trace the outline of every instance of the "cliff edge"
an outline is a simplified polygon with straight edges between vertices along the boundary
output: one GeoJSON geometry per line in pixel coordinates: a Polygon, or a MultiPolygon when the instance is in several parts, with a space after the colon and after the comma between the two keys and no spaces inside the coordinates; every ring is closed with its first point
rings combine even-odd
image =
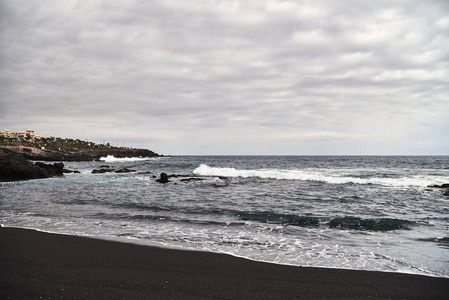
{"type": "Polygon", "coordinates": [[[41,149],[33,147],[17,146],[0,146],[0,150],[7,154],[13,154],[21,156],[26,159],[32,160],[49,161],[89,161],[112,155],[117,158],[132,157],[159,157],[160,155],[150,150],[146,149],[110,148],[90,149],[75,149],[67,150],[63,149],[59,150],[49,149],[41,149]]]}
{"type": "Polygon", "coordinates": [[[41,162],[38,162],[34,164],[27,160],[22,155],[10,152],[6,153],[0,149],[0,182],[10,181],[14,181],[32,179],[47,178],[55,176],[62,176],[64,164],[63,163],[45,164],[41,162]]]}

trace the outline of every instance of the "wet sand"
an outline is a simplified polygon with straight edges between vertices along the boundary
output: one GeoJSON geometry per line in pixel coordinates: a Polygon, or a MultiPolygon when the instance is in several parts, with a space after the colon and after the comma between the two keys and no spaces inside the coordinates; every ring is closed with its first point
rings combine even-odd
{"type": "Polygon", "coordinates": [[[449,279],[424,276],[394,273],[286,266],[252,261],[228,255],[204,252],[176,250],[82,237],[44,233],[32,230],[12,228],[0,228],[0,299],[7,299],[323,299],[327,298],[336,299],[447,299],[449,292],[449,279]]]}

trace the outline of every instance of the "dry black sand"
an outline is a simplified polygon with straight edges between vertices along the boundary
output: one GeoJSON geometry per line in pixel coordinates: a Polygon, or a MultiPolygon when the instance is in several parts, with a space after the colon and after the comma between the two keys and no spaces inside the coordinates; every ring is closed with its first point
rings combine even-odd
{"type": "Polygon", "coordinates": [[[211,253],[176,250],[72,236],[51,234],[30,230],[11,228],[0,228],[0,299],[321,299],[325,298],[342,299],[449,299],[449,279],[405,274],[286,266],[252,261],[231,256],[211,253]]]}

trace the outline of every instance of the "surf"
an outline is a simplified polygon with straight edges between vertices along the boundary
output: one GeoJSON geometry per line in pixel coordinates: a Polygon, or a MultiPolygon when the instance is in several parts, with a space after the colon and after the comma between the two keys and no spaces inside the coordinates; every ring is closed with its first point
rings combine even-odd
{"type": "Polygon", "coordinates": [[[426,187],[435,182],[443,182],[447,179],[442,176],[424,176],[401,174],[392,174],[385,171],[385,174],[381,173],[373,173],[368,169],[320,169],[316,168],[298,169],[238,169],[231,167],[213,167],[206,164],[199,164],[201,165],[193,170],[193,174],[201,176],[211,176],[234,177],[247,178],[256,177],[265,179],[288,180],[314,181],[335,184],[372,184],[399,187],[408,187],[412,186],[421,187],[426,187]]]}
{"type": "Polygon", "coordinates": [[[112,155],[108,155],[107,157],[102,157],[101,156],[100,161],[109,162],[107,163],[118,162],[128,162],[139,161],[143,161],[151,159],[153,159],[154,158],[142,157],[131,157],[117,158],[112,155]]]}

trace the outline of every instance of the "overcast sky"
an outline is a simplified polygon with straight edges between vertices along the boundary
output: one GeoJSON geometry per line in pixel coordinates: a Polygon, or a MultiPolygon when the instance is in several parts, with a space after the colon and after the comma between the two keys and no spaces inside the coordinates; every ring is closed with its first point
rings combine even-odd
{"type": "Polygon", "coordinates": [[[40,135],[86,139],[96,142],[103,140],[120,145],[146,148],[164,154],[449,154],[449,1],[316,1],[216,1],[146,0],[124,1],[0,0],[0,127],[16,131],[32,128],[40,135]]]}

